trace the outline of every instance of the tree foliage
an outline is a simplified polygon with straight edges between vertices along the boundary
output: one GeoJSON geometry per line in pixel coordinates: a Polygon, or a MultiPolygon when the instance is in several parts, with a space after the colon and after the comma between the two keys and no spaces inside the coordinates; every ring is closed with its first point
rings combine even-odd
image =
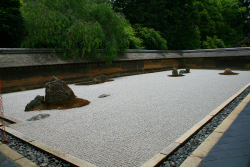
{"type": "Polygon", "coordinates": [[[125,32],[129,39],[129,48],[132,49],[143,49],[146,47],[144,46],[143,45],[143,40],[140,38],[136,37],[136,33],[137,34],[134,29],[130,26],[126,27],[125,28],[125,32]]]}
{"type": "Polygon", "coordinates": [[[157,0],[159,1],[151,0],[114,0],[113,3],[113,8],[118,12],[123,12],[126,17],[132,25],[139,24],[143,27],[153,28],[155,30],[160,32],[162,36],[168,43],[169,49],[194,49],[200,47],[200,39],[199,30],[197,26],[198,16],[198,12],[193,2],[196,0],[183,0],[175,1],[157,0]]]}
{"type": "Polygon", "coordinates": [[[206,39],[206,41],[203,41],[202,44],[202,48],[204,49],[208,49],[221,48],[225,48],[226,46],[224,42],[223,41],[223,40],[217,38],[217,36],[215,36],[212,38],[207,36],[206,39]]]}
{"type": "Polygon", "coordinates": [[[208,37],[212,37],[216,36],[223,41],[224,41],[226,45],[233,45],[246,37],[250,31],[250,4],[249,0],[186,0],[172,1],[160,0],[156,1],[152,0],[113,0],[113,9],[118,12],[123,12],[132,25],[140,24],[144,27],[153,28],[161,33],[163,38],[167,40],[169,49],[197,49],[204,46],[201,41],[206,41],[208,37]]]}
{"type": "Polygon", "coordinates": [[[136,36],[142,39],[142,43],[145,48],[151,50],[166,50],[168,49],[167,45],[167,41],[163,38],[161,37],[160,32],[156,31],[152,28],[143,27],[140,25],[137,24],[133,26],[136,32],[136,36]]]}
{"type": "Polygon", "coordinates": [[[82,56],[89,55],[93,57],[99,57],[109,63],[115,59],[118,51],[127,49],[129,44],[128,34],[125,33],[125,28],[130,26],[128,22],[122,14],[118,14],[113,11],[110,3],[105,0],[28,0],[24,0],[25,4],[24,9],[24,16],[28,33],[22,44],[22,47],[35,48],[53,48],[61,50],[64,57],[70,55],[69,50],[73,50],[73,55],[78,54],[81,52],[82,56]],[[100,56],[98,53],[98,48],[103,51],[100,56]]]}
{"type": "Polygon", "coordinates": [[[218,36],[218,38],[222,39],[226,44],[227,45],[231,44],[232,45],[243,39],[243,29],[244,21],[242,17],[242,15],[245,11],[245,9],[239,6],[238,1],[236,0],[205,0],[201,1],[196,1],[195,4],[199,10],[200,16],[200,20],[198,25],[200,29],[201,35],[201,39],[202,41],[206,40],[207,36],[218,36]]]}
{"type": "Polygon", "coordinates": [[[250,36],[250,1],[248,0],[239,0],[238,3],[239,6],[245,8],[245,11],[242,15],[243,20],[244,20],[243,34],[246,38],[249,34],[250,36]]]}
{"type": "Polygon", "coordinates": [[[1,36],[0,47],[1,48],[20,47],[20,44],[22,40],[24,33],[24,23],[22,15],[20,10],[21,6],[21,4],[19,0],[1,0],[0,3],[0,32],[1,36]]]}

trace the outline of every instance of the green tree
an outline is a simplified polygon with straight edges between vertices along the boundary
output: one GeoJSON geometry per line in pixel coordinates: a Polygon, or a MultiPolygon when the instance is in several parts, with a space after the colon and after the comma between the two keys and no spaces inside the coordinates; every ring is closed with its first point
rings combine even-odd
{"type": "Polygon", "coordinates": [[[0,3],[0,33],[1,35],[0,48],[7,48],[16,47],[20,47],[20,44],[25,32],[24,25],[23,17],[20,10],[21,6],[21,4],[19,0],[1,0],[0,3]]]}
{"type": "Polygon", "coordinates": [[[61,50],[64,57],[81,53],[83,57],[89,55],[94,58],[98,57],[110,64],[116,57],[118,51],[127,49],[129,44],[129,35],[125,33],[125,28],[130,26],[128,22],[122,14],[118,14],[113,11],[111,3],[105,0],[35,0],[37,1],[29,0],[24,0],[25,5],[23,9],[24,11],[24,16],[27,28],[28,34],[22,44],[22,47],[35,48],[53,48],[61,50]],[[101,54],[97,53],[98,49],[102,50],[101,54]],[[73,49],[73,53],[68,51],[73,49]]]}
{"type": "Polygon", "coordinates": [[[239,0],[238,5],[245,8],[245,13],[242,14],[242,17],[244,21],[243,34],[246,38],[249,34],[250,36],[250,1],[248,0],[239,0]]]}
{"type": "Polygon", "coordinates": [[[223,8],[222,15],[224,19],[225,24],[219,30],[218,37],[222,39],[225,43],[227,45],[231,44],[232,45],[236,44],[237,43],[245,38],[243,34],[244,20],[245,19],[241,16],[245,13],[246,10],[245,7],[241,7],[238,1],[239,0],[221,0],[221,1],[223,8]]]}
{"type": "Polygon", "coordinates": [[[204,1],[199,1],[195,2],[195,6],[198,8],[200,16],[200,20],[198,25],[201,32],[201,40],[204,41],[206,40],[207,36],[216,36],[226,43],[226,45],[232,45],[240,41],[244,38],[243,35],[243,31],[244,21],[241,15],[245,12],[245,8],[241,7],[237,0],[202,0],[204,1]]]}
{"type": "Polygon", "coordinates": [[[168,49],[167,45],[167,41],[163,38],[161,37],[160,32],[156,31],[152,28],[143,27],[140,25],[136,24],[133,26],[136,32],[137,32],[136,35],[138,37],[141,39],[142,39],[142,43],[145,48],[151,50],[166,50],[168,49]]]}
{"type": "Polygon", "coordinates": [[[157,0],[159,1],[151,0],[114,0],[113,3],[113,8],[118,12],[123,12],[126,17],[132,25],[140,24],[144,27],[152,28],[157,31],[161,33],[163,38],[168,42],[168,49],[193,49],[200,48],[200,37],[199,28],[197,27],[199,16],[198,10],[194,4],[195,0],[181,0],[175,1],[157,0]]]}
{"type": "Polygon", "coordinates": [[[136,36],[137,32],[136,34],[135,30],[130,26],[126,27],[125,28],[125,32],[129,39],[129,48],[132,49],[143,49],[146,47],[144,46],[143,45],[143,40],[137,37],[136,36]]]}
{"type": "Polygon", "coordinates": [[[212,38],[207,36],[206,39],[206,41],[203,41],[202,44],[202,48],[205,49],[210,49],[221,48],[225,48],[226,46],[224,42],[220,39],[217,38],[217,36],[215,36],[212,38]]]}
{"type": "Polygon", "coordinates": [[[213,36],[217,34],[218,32],[218,28],[222,26],[224,24],[223,20],[222,11],[222,5],[220,0],[204,0],[202,1],[197,1],[195,2],[195,6],[198,8],[200,17],[198,25],[200,30],[201,35],[201,39],[202,41],[206,39],[207,36],[213,36]]]}

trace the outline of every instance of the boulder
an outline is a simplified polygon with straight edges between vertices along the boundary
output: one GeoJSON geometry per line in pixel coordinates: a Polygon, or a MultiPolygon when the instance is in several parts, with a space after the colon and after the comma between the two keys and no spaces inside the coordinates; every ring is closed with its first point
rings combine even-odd
{"type": "Polygon", "coordinates": [[[102,75],[98,76],[95,78],[93,80],[94,83],[104,82],[109,80],[108,77],[105,76],[105,75],[102,75]]]}
{"type": "Polygon", "coordinates": [[[70,87],[63,81],[55,77],[53,77],[47,84],[46,82],[45,98],[45,102],[48,103],[53,103],[57,102],[66,101],[73,99],[76,97],[74,93],[70,87]]]}
{"type": "Polygon", "coordinates": [[[174,67],[172,71],[172,75],[174,76],[178,76],[178,70],[174,67]]]}
{"type": "Polygon", "coordinates": [[[34,116],[29,119],[26,120],[28,121],[34,121],[42,119],[44,119],[50,116],[50,114],[39,114],[35,116],[34,116]]]}
{"type": "Polygon", "coordinates": [[[224,74],[232,74],[233,73],[231,69],[230,68],[226,68],[228,69],[225,69],[224,74]]]}
{"type": "Polygon", "coordinates": [[[28,111],[40,106],[44,103],[44,96],[37,95],[34,99],[35,100],[31,100],[30,103],[27,104],[25,108],[25,111],[28,111]]]}
{"type": "Polygon", "coordinates": [[[187,68],[186,71],[186,73],[190,73],[190,68],[187,68]]]}

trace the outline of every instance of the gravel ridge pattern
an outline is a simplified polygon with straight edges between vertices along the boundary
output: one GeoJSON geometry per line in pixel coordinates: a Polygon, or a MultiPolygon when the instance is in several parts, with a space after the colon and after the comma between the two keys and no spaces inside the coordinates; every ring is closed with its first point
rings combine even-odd
{"type": "Polygon", "coordinates": [[[44,95],[45,89],[39,89],[22,92],[9,93],[3,95],[3,102],[5,114],[23,121],[23,123],[10,127],[32,138],[64,152],[91,163],[97,166],[140,166],[178,138],[212,111],[250,82],[250,78],[249,71],[239,71],[240,75],[228,76],[219,75],[219,70],[192,70],[187,76],[174,78],[166,76],[171,74],[171,71],[158,72],[154,73],[115,78],[113,82],[109,82],[96,85],[84,86],[69,85],[78,97],[88,100],[91,102],[88,106],[78,108],[63,110],[40,111],[24,112],[25,105],[37,95],[44,95]],[[37,114],[50,114],[51,116],[45,119],[31,122],[26,120],[37,114]],[[97,98],[101,94],[110,94],[110,96],[103,98],[97,98]]]}
{"type": "MultiPolygon", "coordinates": [[[[250,87],[249,87],[245,90],[231,102],[225,107],[212,119],[200,130],[187,141],[183,146],[179,148],[161,164],[160,165],[159,167],[172,167],[176,166],[177,167],[181,165],[189,155],[191,155],[194,150],[217,128],[223,121],[239,104],[250,92],[250,87]]],[[[41,167],[65,167],[72,166],[72,164],[70,164],[54,156],[44,152],[12,136],[7,134],[7,137],[9,141],[8,146],[41,167]]],[[[0,135],[0,141],[3,141],[3,137],[1,132],[0,135]]]]}

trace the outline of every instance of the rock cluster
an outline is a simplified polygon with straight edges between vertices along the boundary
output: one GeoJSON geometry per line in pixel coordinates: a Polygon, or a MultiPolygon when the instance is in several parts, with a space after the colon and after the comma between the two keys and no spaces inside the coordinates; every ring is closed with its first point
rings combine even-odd
{"type": "Polygon", "coordinates": [[[30,111],[36,108],[41,106],[45,103],[49,104],[50,103],[55,103],[59,102],[68,101],[72,99],[75,99],[76,97],[74,93],[70,87],[63,81],[59,79],[54,76],[53,78],[46,83],[45,95],[45,99],[44,96],[39,95],[35,97],[36,98],[26,105],[25,110],[26,111],[30,111]]]}
{"type": "Polygon", "coordinates": [[[181,69],[178,74],[178,71],[175,67],[174,67],[172,71],[172,76],[184,76],[183,73],[189,73],[190,71],[190,69],[182,70],[181,69]]]}

